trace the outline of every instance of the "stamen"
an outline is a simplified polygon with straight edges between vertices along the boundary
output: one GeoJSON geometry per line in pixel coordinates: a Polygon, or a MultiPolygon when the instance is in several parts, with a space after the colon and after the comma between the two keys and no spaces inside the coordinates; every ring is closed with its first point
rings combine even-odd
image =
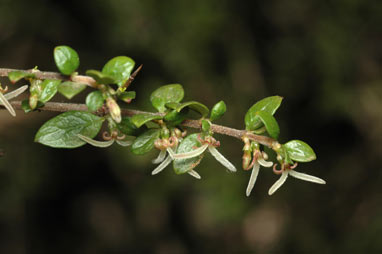
{"type": "Polygon", "coordinates": [[[260,166],[259,163],[254,163],[254,165],[251,174],[250,178],[246,191],[246,196],[248,197],[250,194],[253,188],[257,178],[259,171],[260,166]]]}
{"type": "Polygon", "coordinates": [[[326,184],[326,183],[323,179],[313,176],[303,173],[298,172],[290,169],[289,174],[292,176],[298,179],[315,183],[320,184],[326,184]]]}
{"type": "Polygon", "coordinates": [[[13,91],[6,94],[4,94],[4,97],[8,100],[9,100],[18,96],[28,89],[28,85],[25,85],[13,91]]]}
{"type": "Polygon", "coordinates": [[[0,91],[0,104],[3,104],[6,109],[8,110],[11,115],[15,117],[16,115],[16,113],[11,105],[2,93],[0,91]]]}
{"type": "Polygon", "coordinates": [[[278,175],[282,174],[284,170],[284,166],[282,165],[280,170],[277,170],[277,165],[279,164],[274,164],[273,167],[273,172],[278,175]]]}
{"type": "Polygon", "coordinates": [[[210,152],[215,158],[218,161],[229,170],[232,172],[236,172],[236,170],[235,166],[224,157],[216,148],[212,146],[208,146],[208,148],[210,152]]]}
{"type": "Polygon", "coordinates": [[[160,163],[165,159],[166,155],[166,150],[161,150],[157,158],[153,160],[152,161],[153,164],[157,164],[160,163]]]}
{"type": "Polygon", "coordinates": [[[201,177],[196,171],[192,170],[191,170],[187,172],[188,174],[198,179],[201,179],[201,177]]]}
{"type": "Polygon", "coordinates": [[[170,164],[172,160],[171,156],[167,156],[167,157],[158,167],[153,170],[151,174],[154,175],[159,173],[170,164]]]}
{"type": "Polygon", "coordinates": [[[106,132],[103,132],[102,136],[104,140],[108,140],[106,141],[112,140],[112,137],[109,133],[105,131],[106,132]]]}
{"type": "Polygon", "coordinates": [[[189,152],[183,153],[174,153],[173,158],[176,159],[186,159],[196,157],[200,155],[207,149],[208,145],[209,144],[204,144],[204,145],[189,152]]]}
{"type": "Polygon", "coordinates": [[[92,146],[103,148],[111,146],[114,142],[114,140],[104,141],[99,141],[95,140],[83,135],[79,134],[76,135],[82,140],[89,144],[94,145],[92,146]]]}
{"type": "Polygon", "coordinates": [[[286,180],[288,176],[288,172],[287,171],[283,171],[280,178],[274,183],[270,189],[269,188],[268,194],[271,195],[283,185],[286,180]]]}

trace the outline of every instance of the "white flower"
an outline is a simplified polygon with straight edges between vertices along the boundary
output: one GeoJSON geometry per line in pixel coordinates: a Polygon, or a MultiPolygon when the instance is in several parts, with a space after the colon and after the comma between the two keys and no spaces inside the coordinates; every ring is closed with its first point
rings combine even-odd
{"type": "Polygon", "coordinates": [[[6,94],[3,94],[1,90],[6,91],[7,89],[7,88],[3,90],[2,88],[0,91],[0,105],[2,105],[8,110],[11,115],[15,117],[16,116],[16,112],[15,111],[11,105],[8,100],[9,100],[18,96],[26,90],[28,89],[28,86],[26,85],[23,86],[13,91],[6,94]]]}
{"type": "Polygon", "coordinates": [[[271,167],[273,164],[273,162],[264,160],[264,158],[267,158],[267,155],[265,153],[261,153],[261,152],[257,150],[257,152],[254,152],[253,166],[250,178],[246,191],[246,196],[248,197],[250,194],[253,188],[257,178],[259,172],[260,166],[260,165],[264,167],[271,167]]]}
{"type": "MultiPolygon", "coordinates": [[[[277,190],[281,187],[286,180],[289,174],[291,176],[302,180],[311,182],[319,184],[326,184],[326,183],[323,179],[313,176],[303,173],[298,172],[292,169],[291,169],[286,168],[282,169],[281,177],[274,183],[270,189],[269,188],[268,194],[271,195],[277,190]]],[[[296,166],[292,166],[293,168],[296,166]]]]}
{"type": "Polygon", "coordinates": [[[119,136],[117,136],[116,132],[112,132],[112,134],[110,137],[106,132],[103,134],[103,138],[107,141],[98,141],[83,135],[79,134],[77,134],[77,137],[89,144],[94,145],[92,146],[103,148],[111,146],[114,142],[122,146],[128,146],[132,144],[132,141],[128,141],[122,140],[126,137],[125,135],[119,136]]]}

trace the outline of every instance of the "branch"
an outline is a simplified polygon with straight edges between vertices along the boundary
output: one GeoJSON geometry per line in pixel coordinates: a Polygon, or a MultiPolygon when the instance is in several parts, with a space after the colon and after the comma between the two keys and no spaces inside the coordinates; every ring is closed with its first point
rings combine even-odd
{"type": "MultiPolygon", "coordinates": [[[[245,136],[252,140],[261,144],[272,148],[279,142],[269,137],[254,134],[249,132],[245,130],[240,130],[220,125],[212,124],[210,129],[215,133],[216,133],[233,137],[240,139],[245,136]]],[[[64,112],[73,110],[82,111],[88,111],[88,107],[84,104],[64,103],[52,102],[47,102],[44,106],[38,109],[39,111],[43,111],[64,112]]],[[[121,109],[123,116],[132,116],[138,114],[145,114],[164,115],[159,113],[154,113],[128,109],[121,109]]],[[[201,129],[201,124],[200,120],[185,120],[181,125],[185,127],[193,128],[197,129],[201,129]]],[[[11,101],[10,103],[15,109],[20,110],[22,109],[21,105],[21,101],[11,101]]],[[[104,107],[95,113],[101,116],[106,115],[107,111],[104,107]]],[[[0,105],[0,111],[6,108],[0,105]]]]}

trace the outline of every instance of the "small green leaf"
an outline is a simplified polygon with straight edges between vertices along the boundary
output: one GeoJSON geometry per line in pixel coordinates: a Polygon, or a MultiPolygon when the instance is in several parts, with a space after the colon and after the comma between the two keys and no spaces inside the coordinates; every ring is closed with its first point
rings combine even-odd
{"type": "Polygon", "coordinates": [[[129,117],[125,116],[127,117],[122,117],[122,119],[120,123],[118,124],[117,125],[118,130],[124,134],[130,136],[138,136],[136,135],[140,134],[141,130],[135,126],[131,120],[131,117],[129,117]]]}
{"type": "Polygon", "coordinates": [[[295,161],[302,162],[308,162],[316,159],[316,156],[312,148],[306,143],[302,141],[298,140],[292,140],[283,145],[285,148],[290,158],[295,161]]]}
{"type": "Polygon", "coordinates": [[[226,111],[226,103],[225,105],[224,101],[220,101],[214,105],[211,111],[210,120],[213,121],[217,120],[218,119],[223,116],[226,111]]]}
{"type": "Polygon", "coordinates": [[[189,102],[181,103],[177,108],[176,110],[179,112],[183,109],[187,107],[188,107],[193,110],[201,114],[203,116],[201,117],[206,117],[208,115],[209,111],[209,109],[203,104],[195,101],[191,101],[189,102]]]}
{"type": "Polygon", "coordinates": [[[35,78],[35,75],[31,73],[22,71],[13,71],[8,73],[8,77],[11,82],[13,84],[20,80],[24,78],[35,78]]]}
{"type": "Polygon", "coordinates": [[[118,86],[122,86],[129,78],[132,71],[134,67],[135,63],[131,58],[124,56],[117,56],[108,61],[105,65],[102,70],[102,73],[113,78],[118,85],[118,86]]]}
{"type": "Polygon", "coordinates": [[[166,109],[165,104],[173,102],[177,103],[182,100],[184,96],[184,92],[183,87],[179,84],[171,84],[160,87],[153,92],[150,97],[150,100],[152,104],[158,111],[163,113],[166,109]]]}
{"type": "Polygon", "coordinates": [[[211,125],[210,122],[204,119],[202,121],[202,130],[205,132],[209,132],[210,130],[211,125]]]}
{"type": "Polygon", "coordinates": [[[105,100],[101,92],[99,91],[94,91],[90,93],[89,93],[86,98],[86,104],[89,110],[89,111],[94,112],[96,111],[103,106],[105,100]]]}
{"type": "MultiPolygon", "coordinates": [[[[199,156],[193,158],[185,159],[178,159],[173,161],[173,165],[175,173],[177,174],[181,174],[186,173],[194,168],[199,164],[201,160],[203,155],[199,155],[199,156]]],[[[189,152],[201,146],[202,145],[198,139],[198,133],[195,133],[188,136],[184,139],[182,141],[179,145],[177,149],[176,153],[184,153],[189,152]]]]}
{"type": "Polygon", "coordinates": [[[283,98],[279,96],[272,96],[263,99],[254,104],[248,111],[245,116],[245,121],[246,129],[249,130],[253,130],[257,129],[262,126],[262,122],[256,114],[259,111],[265,111],[273,115],[279,107],[281,103],[283,98]]]}
{"type": "Polygon", "coordinates": [[[182,112],[178,112],[174,109],[167,113],[163,119],[167,122],[166,123],[172,126],[176,126],[182,123],[186,118],[186,114],[188,113],[184,110],[182,112]]]}
{"type": "Polygon", "coordinates": [[[78,67],[80,62],[79,61],[79,57],[76,51],[70,47],[66,46],[59,46],[54,49],[54,58],[56,65],[61,73],[65,75],[69,75],[73,73],[78,67]]]}
{"type": "Polygon", "coordinates": [[[151,121],[154,120],[158,120],[162,119],[162,116],[151,114],[135,114],[131,119],[135,126],[139,128],[140,127],[146,123],[151,121]]]}
{"type": "Polygon", "coordinates": [[[73,97],[81,92],[85,89],[87,85],[79,83],[67,81],[62,83],[61,83],[58,88],[58,92],[60,93],[68,99],[72,99],[73,97]]]}
{"type": "Polygon", "coordinates": [[[35,141],[48,146],[56,148],[74,148],[79,147],[85,144],[84,141],[77,137],[77,134],[81,134],[90,138],[94,138],[100,130],[102,123],[104,120],[103,118],[96,116],[88,112],[80,111],[68,111],[57,116],[51,119],[44,124],[38,131],[35,137],[35,141]]]}
{"type": "Polygon", "coordinates": [[[44,103],[48,102],[57,92],[58,90],[58,86],[60,85],[61,81],[59,80],[47,80],[49,79],[45,80],[40,84],[41,88],[41,92],[39,96],[39,101],[43,102],[44,103]]]}
{"type": "Polygon", "coordinates": [[[115,84],[116,82],[116,81],[113,77],[96,70],[87,70],[85,74],[95,79],[98,84],[115,84]]]}
{"type": "Polygon", "coordinates": [[[123,92],[119,95],[118,96],[119,99],[127,103],[130,103],[133,98],[134,100],[136,96],[136,92],[134,91],[130,91],[126,92],[123,92]]]}
{"type": "Polygon", "coordinates": [[[256,114],[260,119],[265,126],[266,129],[271,138],[277,139],[280,132],[279,126],[276,120],[269,112],[265,111],[260,111],[256,112],[256,114]]]}
{"type": "Polygon", "coordinates": [[[26,100],[23,100],[21,106],[24,112],[27,113],[31,112],[35,110],[44,106],[44,103],[40,101],[38,101],[35,109],[32,109],[29,104],[29,100],[28,99],[24,99],[26,100]]]}
{"type": "Polygon", "coordinates": [[[155,141],[159,138],[160,133],[160,129],[149,129],[135,139],[131,147],[132,152],[137,155],[141,155],[146,153],[150,151],[154,146],[155,141]]]}

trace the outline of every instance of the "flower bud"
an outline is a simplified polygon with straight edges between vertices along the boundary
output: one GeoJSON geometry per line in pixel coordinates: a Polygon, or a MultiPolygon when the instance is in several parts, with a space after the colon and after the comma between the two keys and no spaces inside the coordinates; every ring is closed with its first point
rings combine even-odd
{"type": "Polygon", "coordinates": [[[39,95],[35,94],[32,93],[29,98],[29,105],[32,110],[36,108],[38,103],[38,96],[39,95]]]}
{"type": "Polygon", "coordinates": [[[106,104],[112,118],[115,122],[120,123],[121,121],[121,111],[119,106],[116,102],[112,97],[108,97],[106,100],[106,104]]]}
{"type": "Polygon", "coordinates": [[[248,152],[244,152],[242,159],[242,166],[244,170],[249,170],[249,166],[251,162],[251,160],[252,158],[250,153],[248,152]]]}

